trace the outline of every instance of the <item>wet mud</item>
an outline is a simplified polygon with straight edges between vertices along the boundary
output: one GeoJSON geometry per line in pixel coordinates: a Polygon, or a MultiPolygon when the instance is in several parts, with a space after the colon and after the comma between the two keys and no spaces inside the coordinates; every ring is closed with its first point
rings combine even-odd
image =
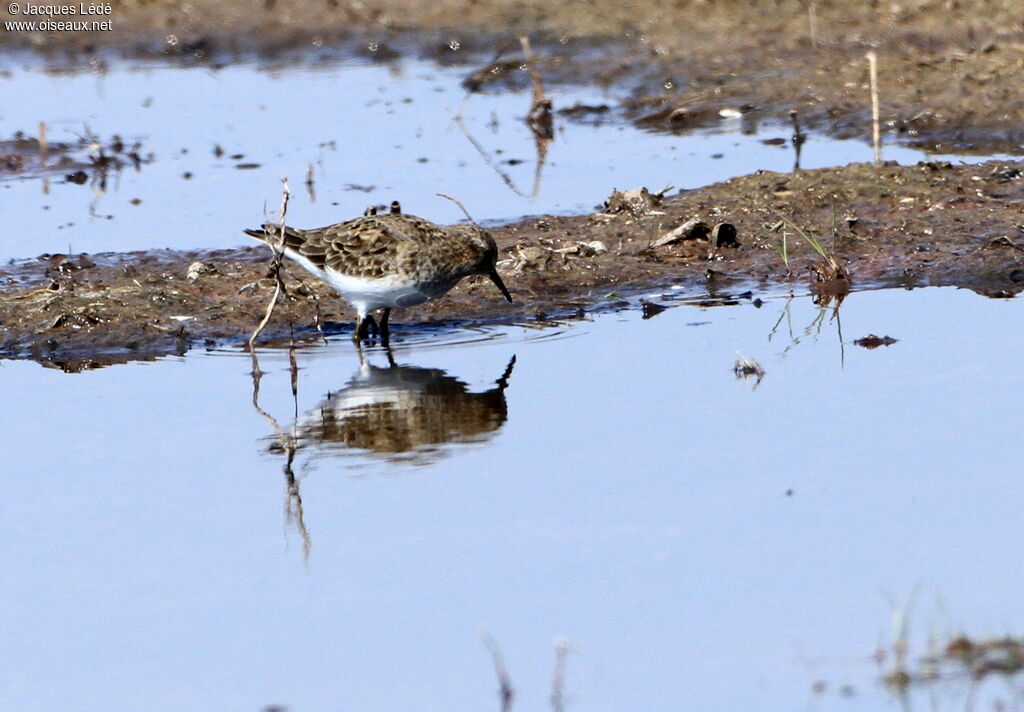
{"type": "MultiPolygon", "coordinates": [[[[803,129],[865,139],[872,134],[866,51],[876,52],[884,139],[943,150],[1020,153],[1024,99],[1013,80],[1024,63],[1023,2],[928,1],[899,4],[828,2],[636,2],[603,7],[597,13],[589,2],[462,3],[390,0],[372,5],[341,2],[289,5],[271,0],[116,3],[110,32],[5,32],[0,69],[17,64],[22,52],[44,59],[52,71],[103,71],[126,57],[217,67],[254,54],[270,67],[331,61],[353,55],[382,63],[413,55],[465,67],[467,92],[527,87],[535,69],[549,86],[566,83],[613,90],[615,108],[644,129],[683,134],[733,115],[749,134],[763,121],[787,121],[794,111],[803,129]],[[533,62],[518,37],[532,35],[533,62]]],[[[488,282],[466,281],[444,299],[394,314],[395,337],[429,327],[574,318],[595,310],[637,307],[652,319],[659,311],[659,288],[720,303],[786,288],[814,290],[825,300],[854,289],[955,284],[995,298],[1013,296],[1024,285],[1021,171],[1011,162],[991,162],[972,166],[933,163],[910,166],[856,164],[839,169],[755,174],[673,196],[636,191],[592,198],[605,209],[588,215],[535,217],[492,229],[501,251],[499,268],[517,301],[508,306],[488,282]]],[[[28,358],[70,370],[244,342],[263,315],[274,287],[266,247],[248,249],[87,255],[51,255],[7,265],[0,272],[0,356],[28,358]]],[[[141,146],[126,147],[117,137],[51,145],[27,132],[0,143],[0,177],[32,178],[59,175],[74,182],[101,179],[107,169],[146,162],[141,146]]],[[[267,343],[349,332],[351,312],[327,286],[289,265],[288,292],[261,339],[267,343]]],[[[599,120],[610,108],[604,105],[552,108],[577,120],[599,120]]]]}
{"type": "MultiPolygon", "coordinates": [[[[533,218],[490,229],[499,247],[499,269],[516,302],[508,305],[489,281],[468,279],[443,298],[392,314],[392,343],[430,329],[501,323],[538,323],[583,317],[593,311],[636,308],[657,317],[652,303],[685,297],[710,305],[735,303],[786,290],[814,292],[821,301],[841,298],[852,289],[949,285],[968,288],[991,298],[1011,297],[1024,289],[1024,175],[1013,163],[991,162],[968,166],[929,162],[912,166],[855,164],[843,168],[785,173],[763,172],[667,197],[640,190],[607,196],[602,209],[589,215],[533,218]]],[[[47,255],[0,268],[0,357],[31,359],[70,371],[205,348],[244,344],[264,315],[275,285],[268,271],[272,256],[265,246],[194,253],[170,251],[93,255],[47,255]]],[[[351,334],[353,313],[329,287],[286,261],[287,296],[281,299],[258,343],[271,344],[351,334]]]]}

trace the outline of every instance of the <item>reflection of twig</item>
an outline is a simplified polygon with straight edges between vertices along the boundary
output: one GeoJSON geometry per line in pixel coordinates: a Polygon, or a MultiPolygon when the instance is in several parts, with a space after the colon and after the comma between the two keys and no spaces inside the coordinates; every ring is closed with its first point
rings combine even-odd
{"type": "MultiPolygon", "coordinates": [[[[277,443],[287,456],[283,470],[286,482],[286,492],[285,515],[287,523],[294,521],[303,541],[303,551],[304,561],[308,564],[312,541],[304,522],[303,506],[298,481],[292,468],[297,445],[294,431],[287,433],[281,428],[277,420],[259,405],[260,384],[263,373],[260,369],[257,355],[255,349],[250,349],[252,361],[252,379],[253,385],[252,404],[257,413],[267,420],[274,432],[277,443]]],[[[296,413],[298,412],[297,397],[297,365],[294,353],[294,343],[292,343],[289,356],[293,397],[296,413]]]]}
{"type": "Polygon", "coordinates": [[[528,194],[520,190],[511,177],[495,162],[493,158],[469,131],[462,119],[463,110],[468,102],[470,94],[468,94],[452,119],[488,165],[495,170],[509,189],[522,197],[532,198],[538,195],[549,144],[553,138],[552,102],[545,92],[532,52],[528,38],[524,36],[520,38],[533,85],[530,110],[525,121],[534,138],[535,150],[537,156],[532,191],[528,194]]]}
{"type": "Polygon", "coordinates": [[[523,35],[520,40],[526,61],[526,65],[530,74],[533,86],[533,91],[531,101],[531,107],[526,120],[527,124],[536,137],[550,141],[553,137],[552,102],[544,90],[540,75],[537,69],[528,37],[523,35]]]}
{"type": "Polygon", "coordinates": [[[841,326],[840,311],[841,299],[836,302],[834,309],[833,318],[836,322],[837,328],[837,334],[839,341],[841,356],[841,368],[845,368],[845,347],[843,341],[841,326]]]}
{"type": "Polygon", "coordinates": [[[771,342],[775,335],[784,318],[787,319],[787,322],[790,338],[793,338],[792,330],[791,315],[790,309],[794,296],[790,294],[782,311],[780,314],[778,319],[770,331],[768,337],[768,341],[771,342]]]}
{"type": "Polygon", "coordinates": [[[463,121],[460,112],[454,116],[453,120],[484,160],[501,178],[508,188],[521,197],[528,198],[536,197],[539,191],[540,177],[543,164],[546,157],[546,146],[542,155],[539,149],[533,189],[529,195],[520,190],[511,177],[501,168],[497,164],[488,152],[470,132],[463,121]]]}
{"type": "Polygon", "coordinates": [[[287,178],[282,180],[283,188],[280,212],[280,221],[278,227],[278,243],[272,244],[268,238],[267,243],[271,245],[274,255],[271,268],[275,281],[275,289],[263,319],[253,332],[248,342],[249,348],[252,352],[255,340],[266,326],[272,316],[274,308],[281,294],[286,292],[281,271],[284,254],[285,238],[285,222],[290,192],[287,178]]]}
{"type": "Polygon", "coordinates": [[[293,416],[296,420],[298,416],[298,404],[297,400],[298,382],[298,370],[295,345],[293,335],[289,347],[289,360],[290,384],[293,397],[294,412],[293,416]]]}
{"type": "Polygon", "coordinates": [[[790,115],[793,126],[792,144],[795,152],[795,159],[793,171],[795,172],[800,170],[801,150],[803,145],[807,139],[806,134],[802,132],[799,122],[797,110],[791,110],[790,115]]]}
{"type": "Polygon", "coordinates": [[[285,516],[287,524],[294,521],[303,542],[303,558],[308,567],[312,541],[304,522],[303,505],[298,482],[294,474],[292,466],[295,455],[295,447],[288,449],[284,472],[286,479],[286,497],[285,516]]]}
{"type": "Polygon", "coordinates": [[[794,348],[801,343],[804,339],[813,334],[817,337],[820,333],[825,315],[825,308],[820,306],[818,312],[812,320],[803,330],[802,335],[794,336],[791,332],[790,337],[791,343],[783,350],[782,355],[784,357],[794,348]]]}
{"type": "Polygon", "coordinates": [[[552,680],[552,689],[550,697],[550,701],[552,712],[564,712],[564,688],[567,656],[570,649],[570,642],[563,639],[558,639],[555,643],[556,658],[552,680]]]}
{"type": "Polygon", "coordinates": [[[781,314],[769,333],[768,340],[771,341],[775,335],[783,319],[786,318],[789,325],[789,336],[790,342],[783,350],[781,354],[783,358],[805,339],[813,334],[815,342],[820,336],[830,305],[832,310],[830,321],[835,321],[840,345],[841,368],[845,366],[845,347],[842,337],[840,313],[842,298],[837,298],[835,304],[831,304],[831,300],[823,303],[815,303],[818,310],[811,322],[805,327],[800,335],[794,335],[790,318],[790,307],[793,297],[791,296],[788,300],[781,314]]]}
{"type": "Polygon", "coordinates": [[[307,169],[305,183],[311,202],[315,202],[316,200],[313,164],[309,162],[307,169]]]}
{"type": "Polygon", "coordinates": [[[499,695],[501,702],[501,712],[511,712],[514,695],[514,691],[500,650],[494,640],[488,635],[484,635],[482,641],[491,656],[497,678],[499,682],[499,695]]]}

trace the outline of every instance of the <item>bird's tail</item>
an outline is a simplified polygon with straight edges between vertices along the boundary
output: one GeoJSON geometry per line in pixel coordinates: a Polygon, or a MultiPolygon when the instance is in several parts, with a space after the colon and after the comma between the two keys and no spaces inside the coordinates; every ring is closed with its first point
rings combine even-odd
{"type": "MultiPolygon", "coordinates": [[[[244,229],[243,232],[249,236],[266,243],[271,244],[275,244],[278,240],[280,226],[272,223],[267,223],[262,225],[259,229],[244,229]]],[[[295,247],[303,241],[302,231],[286,226],[284,227],[285,247],[295,247]]]]}

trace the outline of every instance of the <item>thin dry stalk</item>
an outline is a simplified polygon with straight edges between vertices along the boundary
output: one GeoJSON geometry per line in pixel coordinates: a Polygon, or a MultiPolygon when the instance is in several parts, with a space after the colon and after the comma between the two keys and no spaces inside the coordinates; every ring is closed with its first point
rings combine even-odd
{"type": "Polygon", "coordinates": [[[275,289],[263,319],[253,332],[248,342],[248,349],[252,351],[256,339],[266,326],[271,318],[275,307],[280,297],[286,290],[281,272],[284,254],[285,236],[285,223],[290,193],[288,178],[282,179],[283,189],[280,209],[279,213],[280,217],[278,228],[278,240],[275,244],[271,245],[274,255],[271,268],[275,281],[275,289]]]}
{"type": "Polygon", "coordinates": [[[816,0],[809,0],[808,7],[809,27],[810,39],[812,47],[818,47],[817,30],[817,23],[816,0]]]}
{"type": "Polygon", "coordinates": [[[39,121],[39,136],[38,141],[40,158],[39,156],[40,167],[45,166],[48,158],[48,144],[46,124],[45,121],[39,121]]]}
{"type": "Polygon", "coordinates": [[[873,51],[869,51],[866,55],[869,65],[870,84],[872,107],[872,130],[875,159],[876,163],[882,163],[882,150],[881,145],[880,122],[877,63],[877,54],[873,51]]]}
{"type": "Polygon", "coordinates": [[[461,201],[454,197],[443,193],[436,193],[437,196],[447,199],[451,201],[457,205],[467,217],[471,223],[476,224],[476,222],[469,213],[461,201]]]}

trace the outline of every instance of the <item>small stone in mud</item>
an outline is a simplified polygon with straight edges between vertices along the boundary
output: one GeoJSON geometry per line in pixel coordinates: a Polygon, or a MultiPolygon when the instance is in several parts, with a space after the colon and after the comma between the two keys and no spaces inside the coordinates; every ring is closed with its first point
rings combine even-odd
{"type": "Polygon", "coordinates": [[[136,206],[141,204],[142,200],[141,199],[136,197],[137,198],[133,198],[129,201],[131,205],[136,206]]]}
{"type": "Polygon", "coordinates": [[[712,229],[710,242],[717,247],[731,247],[736,248],[741,246],[737,238],[737,232],[735,227],[729,223],[719,223],[712,229]]]}
{"type": "Polygon", "coordinates": [[[605,243],[599,240],[594,240],[588,242],[580,241],[575,245],[579,248],[577,253],[579,256],[590,257],[608,253],[608,248],[605,243]]]}
{"type": "Polygon", "coordinates": [[[870,334],[854,341],[855,345],[868,349],[874,349],[883,346],[889,346],[897,342],[898,340],[888,336],[880,337],[873,334],[870,334]]]}
{"type": "Polygon", "coordinates": [[[661,313],[666,310],[666,307],[657,303],[645,300],[641,300],[642,312],[642,318],[646,320],[651,318],[661,313]]]}
{"type": "Polygon", "coordinates": [[[190,264],[186,273],[186,279],[191,282],[195,281],[201,276],[205,274],[216,274],[218,269],[211,263],[205,263],[197,261],[190,264]]]}
{"type": "Polygon", "coordinates": [[[668,187],[652,194],[645,186],[638,189],[623,191],[613,189],[611,194],[604,202],[604,212],[608,214],[628,214],[634,217],[642,217],[662,207],[664,195],[672,188],[668,187]]]}

